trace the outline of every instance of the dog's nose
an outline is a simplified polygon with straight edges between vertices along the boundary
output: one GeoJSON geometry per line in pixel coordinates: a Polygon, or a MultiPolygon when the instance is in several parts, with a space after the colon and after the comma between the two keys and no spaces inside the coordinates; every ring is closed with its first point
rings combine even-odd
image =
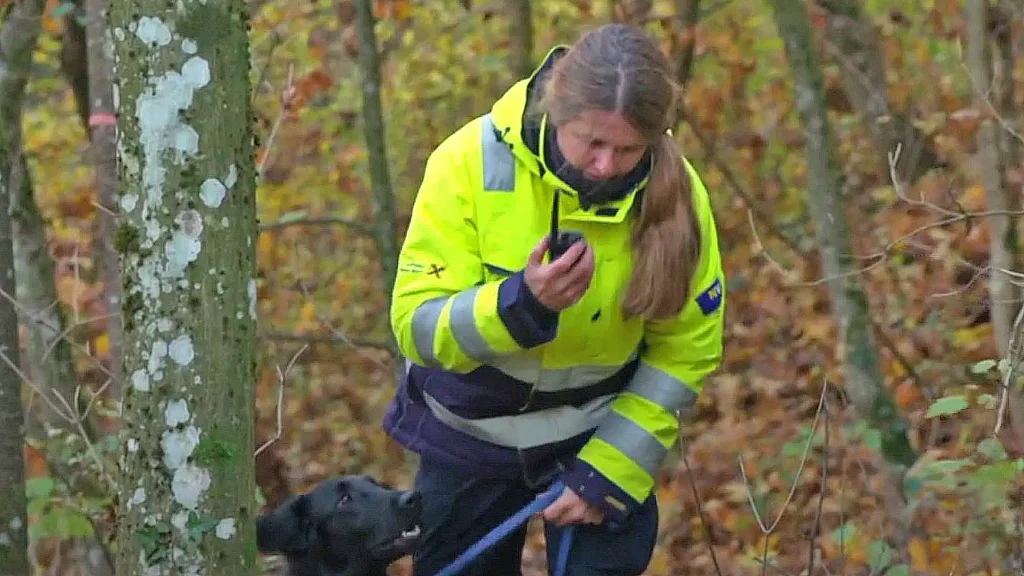
{"type": "Polygon", "coordinates": [[[399,505],[403,508],[412,508],[420,506],[421,496],[418,491],[406,491],[399,498],[399,505]]]}

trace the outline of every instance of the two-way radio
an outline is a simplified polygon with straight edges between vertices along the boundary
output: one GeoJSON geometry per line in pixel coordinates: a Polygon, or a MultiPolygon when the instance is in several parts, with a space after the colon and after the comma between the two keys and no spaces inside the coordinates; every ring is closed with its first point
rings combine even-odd
{"type": "Polygon", "coordinates": [[[583,233],[573,230],[559,230],[559,204],[561,191],[556,189],[554,195],[551,216],[549,244],[549,252],[550,260],[553,261],[560,257],[575,243],[584,240],[583,233]]]}

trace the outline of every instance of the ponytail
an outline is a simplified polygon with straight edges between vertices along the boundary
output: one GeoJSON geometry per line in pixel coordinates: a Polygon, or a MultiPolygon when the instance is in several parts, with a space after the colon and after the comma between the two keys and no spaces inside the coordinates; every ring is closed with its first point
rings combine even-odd
{"type": "Polygon", "coordinates": [[[648,320],[661,319],[679,314],[689,297],[690,286],[700,254],[700,233],[693,207],[691,181],[681,153],[672,135],[666,132],[659,137],[654,145],[652,170],[643,194],[639,215],[632,231],[633,269],[623,304],[623,313],[627,318],[638,316],[648,320]]]}

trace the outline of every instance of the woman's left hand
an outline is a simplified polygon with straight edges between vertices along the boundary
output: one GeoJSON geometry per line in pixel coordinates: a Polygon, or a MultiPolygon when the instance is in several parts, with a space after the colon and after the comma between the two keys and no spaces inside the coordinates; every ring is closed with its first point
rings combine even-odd
{"type": "Polygon", "coordinates": [[[582,523],[600,525],[604,520],[604,515],[600,510],[585,501],[569,488],[564,488],[560,497],[542,512],[545,519],[552,522],[561,527],[570,524],[577,524],[582,523]]]}

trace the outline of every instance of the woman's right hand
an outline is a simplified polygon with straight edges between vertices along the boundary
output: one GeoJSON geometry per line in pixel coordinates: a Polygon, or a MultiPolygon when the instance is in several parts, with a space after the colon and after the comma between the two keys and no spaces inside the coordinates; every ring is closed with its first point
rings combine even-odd
{"type": "Polygon", "coordinates": [[[552,262],[544,262],[544,257],[549,245],[549,236],[545,235],[531,252],[525,271],[525,281],[527,286],[540,303],[551,310],[557,312],[569,307],[580,299],[588,288],[593,277],[595,260],[593,248],[584,240],[575,243],[563,254],[552,262]]]}

